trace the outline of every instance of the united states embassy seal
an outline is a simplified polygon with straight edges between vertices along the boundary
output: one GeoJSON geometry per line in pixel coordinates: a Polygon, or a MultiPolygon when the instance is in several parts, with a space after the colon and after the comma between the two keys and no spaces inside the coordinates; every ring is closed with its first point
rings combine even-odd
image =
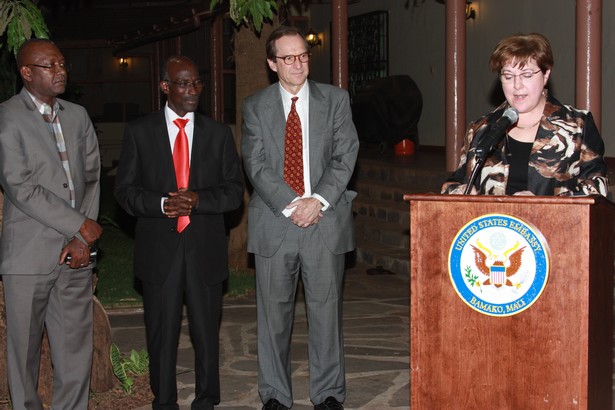
{"type": "Polygon", "coordinates": [[[457,234],[451,245],[448,263],[450,278],[456,291],[465,303],[473,309],[486,315],[502,317],[518,314],[531,306],[540,296],[546,285],[549,272],[549,263],[548,248],[543,236],[536,228],[517,218],[502,214],[487,214],[473,220],[466,224],[457,234]]]}

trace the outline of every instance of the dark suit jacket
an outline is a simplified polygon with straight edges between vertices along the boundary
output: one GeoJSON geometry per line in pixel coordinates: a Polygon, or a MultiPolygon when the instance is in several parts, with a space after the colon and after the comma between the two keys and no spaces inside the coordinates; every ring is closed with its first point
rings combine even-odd
{"type": "MultiPolygon", "coordinates": [[[[359,143],[350,108],[348,93],[340,88],[325,84],[308,81],[309,93],[309,147],[311,192],[321,195],[330,205],[317,225],[322,239],[333,254],[342,254],[353,250],[355,245],[354,228],[352,217],[352,201],[357,193],[346,189],[352,174],[358,153],[359,143]]],[[[272,256],[282,244],[291,221],[282,214],[283,209],[297,196],[285,182],[283,174],[284,160],[285,118],[279,83],[275,83],[245,100],[243,106],[242,153],[246,173],[254,188],[249,205],[248,251],[266,257],[272,256]]]]}
{"type": "MultiPolygon", "coordinates": [[[[162,284],[166,278],[179,245],[180,237],[176,229],[177,219],[166,218],[161,209],[161,198],[169,192],[177,191],[172,154],[163,110],[127,124],[124,136],[124,143],[116,177],[115,196],[119,204],[130,214],[137,217],[135,249],[135,274],[141,280],[155,284],[162,284]]],[[[189,189],[198,193],[199,199],[198,208],[192,212],[190,225],[184,232],[187,270],[203,272],[205,282],[211,285],[222,282],[228,277],[228,255],[224,213],[238,208],[243,199],[243,185],[239,159],[231,131],[228,127],[195,112],[195,125],[192,144],[189,189]]]]}
{"type": "Polygon", "coordinates": [[[96,132],[84,107],[59,99],[59,116],[66,147],[76,197],[75,208],[71,207],[67,178],[59,156],[56,140],[26,90],[22,89],[20,93],[0,105],[0,183],[5,191],[3,229],[0,250],[0,274],[48,274],[58,266],[58,260],[62,249],[73,236],[81,236],[78,232],[86,216],[96,221],[98,215],[100,189],[99,185],[100,161],[96,132]]]}

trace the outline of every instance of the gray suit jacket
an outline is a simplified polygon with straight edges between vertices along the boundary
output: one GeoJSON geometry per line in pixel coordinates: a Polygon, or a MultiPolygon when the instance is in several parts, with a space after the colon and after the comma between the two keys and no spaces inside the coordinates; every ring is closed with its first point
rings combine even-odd
{"type": "Polygon", "coordinates": [[[57,266],[61,249],[72,238],[76,236],[86,216],[96,221],[98,215],[100,190],[99,184],[100,166],[98,143],[92,123],[84,107],[59,99],[60,107],[59,117],[65,140],[76,197],[76,208],[70,206],[68,183],[59,155],[54,137],[26,90],[22,89],[20,93],[0,105],[0,183],[4,191],[3,229],[0,241],[0,274],[48,274],[57,266]]]}
{"type": "MultiPolygon", "coordinates": [[[[352,120],[348,94],[345,90],[329,85],[308,81],[310,95],[309,108],[309,150],[311,189],[328,201],[331,206],[324,212],[324,217],[316,224],[328,249],[336,255],[354,250],[355,242],[351,203],[356,193],[346,189],[353,172],[359,148],[357,133],[352,120]]],[[[243,106],[242,155],[246,173],[254,189],[249,205],[248,251],[267,257],[272,256],[281,245],[291,221],[281,213],[285,207],[296,197],[296,193],[285,183],[283,175],[285,126],[286,121],[278,82],[245,99],[243,106]]]]}

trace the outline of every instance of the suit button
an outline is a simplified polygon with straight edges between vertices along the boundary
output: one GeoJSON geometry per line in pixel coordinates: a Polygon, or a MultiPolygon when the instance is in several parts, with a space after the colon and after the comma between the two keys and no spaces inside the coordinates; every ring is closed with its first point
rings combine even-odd
{"type": "Polygon", "coordinates": [[[63,183],[63,187],[66,188],[70,187],[69,186],[68,183],[63,183]]]}

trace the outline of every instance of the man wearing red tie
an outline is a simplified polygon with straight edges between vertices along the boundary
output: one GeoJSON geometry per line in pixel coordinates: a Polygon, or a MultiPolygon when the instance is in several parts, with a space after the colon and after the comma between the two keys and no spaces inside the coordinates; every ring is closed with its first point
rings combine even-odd
{"type": "Polygon", "coordinates": [[[346,395],[342,327],[342,293],[345,253],[354,249],[355,243],[352,215],[352,200],[357,194],[347,189],[357,157],[359,145],[356,129],[352,121],[348,93],[340,88],[308,80],[310,53],[305,39],[296,28],[282,26],[272,32],[266,44],[267,62],[270,69],[277,74],[278,81],[245,100],[243,106],[242,152],[245,171],[253,187],[248,213],[248,251],[255,254],[257,298],[259,388],[264,410],[286,410],[293,405],[290,344],[298,279],[302,279],[308,320],[308,341],[310,384],[310,398],[316,410],[341,410],[346,395]]]}
{"type": "Polygon", "coordinates": [[[126,125],[124,143],[116,177],[115,196],[119,204],[130,214],[136,217],[134,267],[136,276],[142,281],[147,343],[150,360],[150,384],[154,395],[153,410],[178,409],[177,400],[176,369],[177,351],[184,301],[187,307],[191,339],[195,352],[196,389],[192,410],[211,409],[220,401],[218,330],[221,313],[223,281],[228,277],[227,244],[224,214],[239,207],[243,196],[243,184],[239,161],[233,137],[229,128],[195,112],[203,86],[196,65],[185,56],[172,56],[166,62],[160,89],[168,97],[165,108],[126,125]]]}

